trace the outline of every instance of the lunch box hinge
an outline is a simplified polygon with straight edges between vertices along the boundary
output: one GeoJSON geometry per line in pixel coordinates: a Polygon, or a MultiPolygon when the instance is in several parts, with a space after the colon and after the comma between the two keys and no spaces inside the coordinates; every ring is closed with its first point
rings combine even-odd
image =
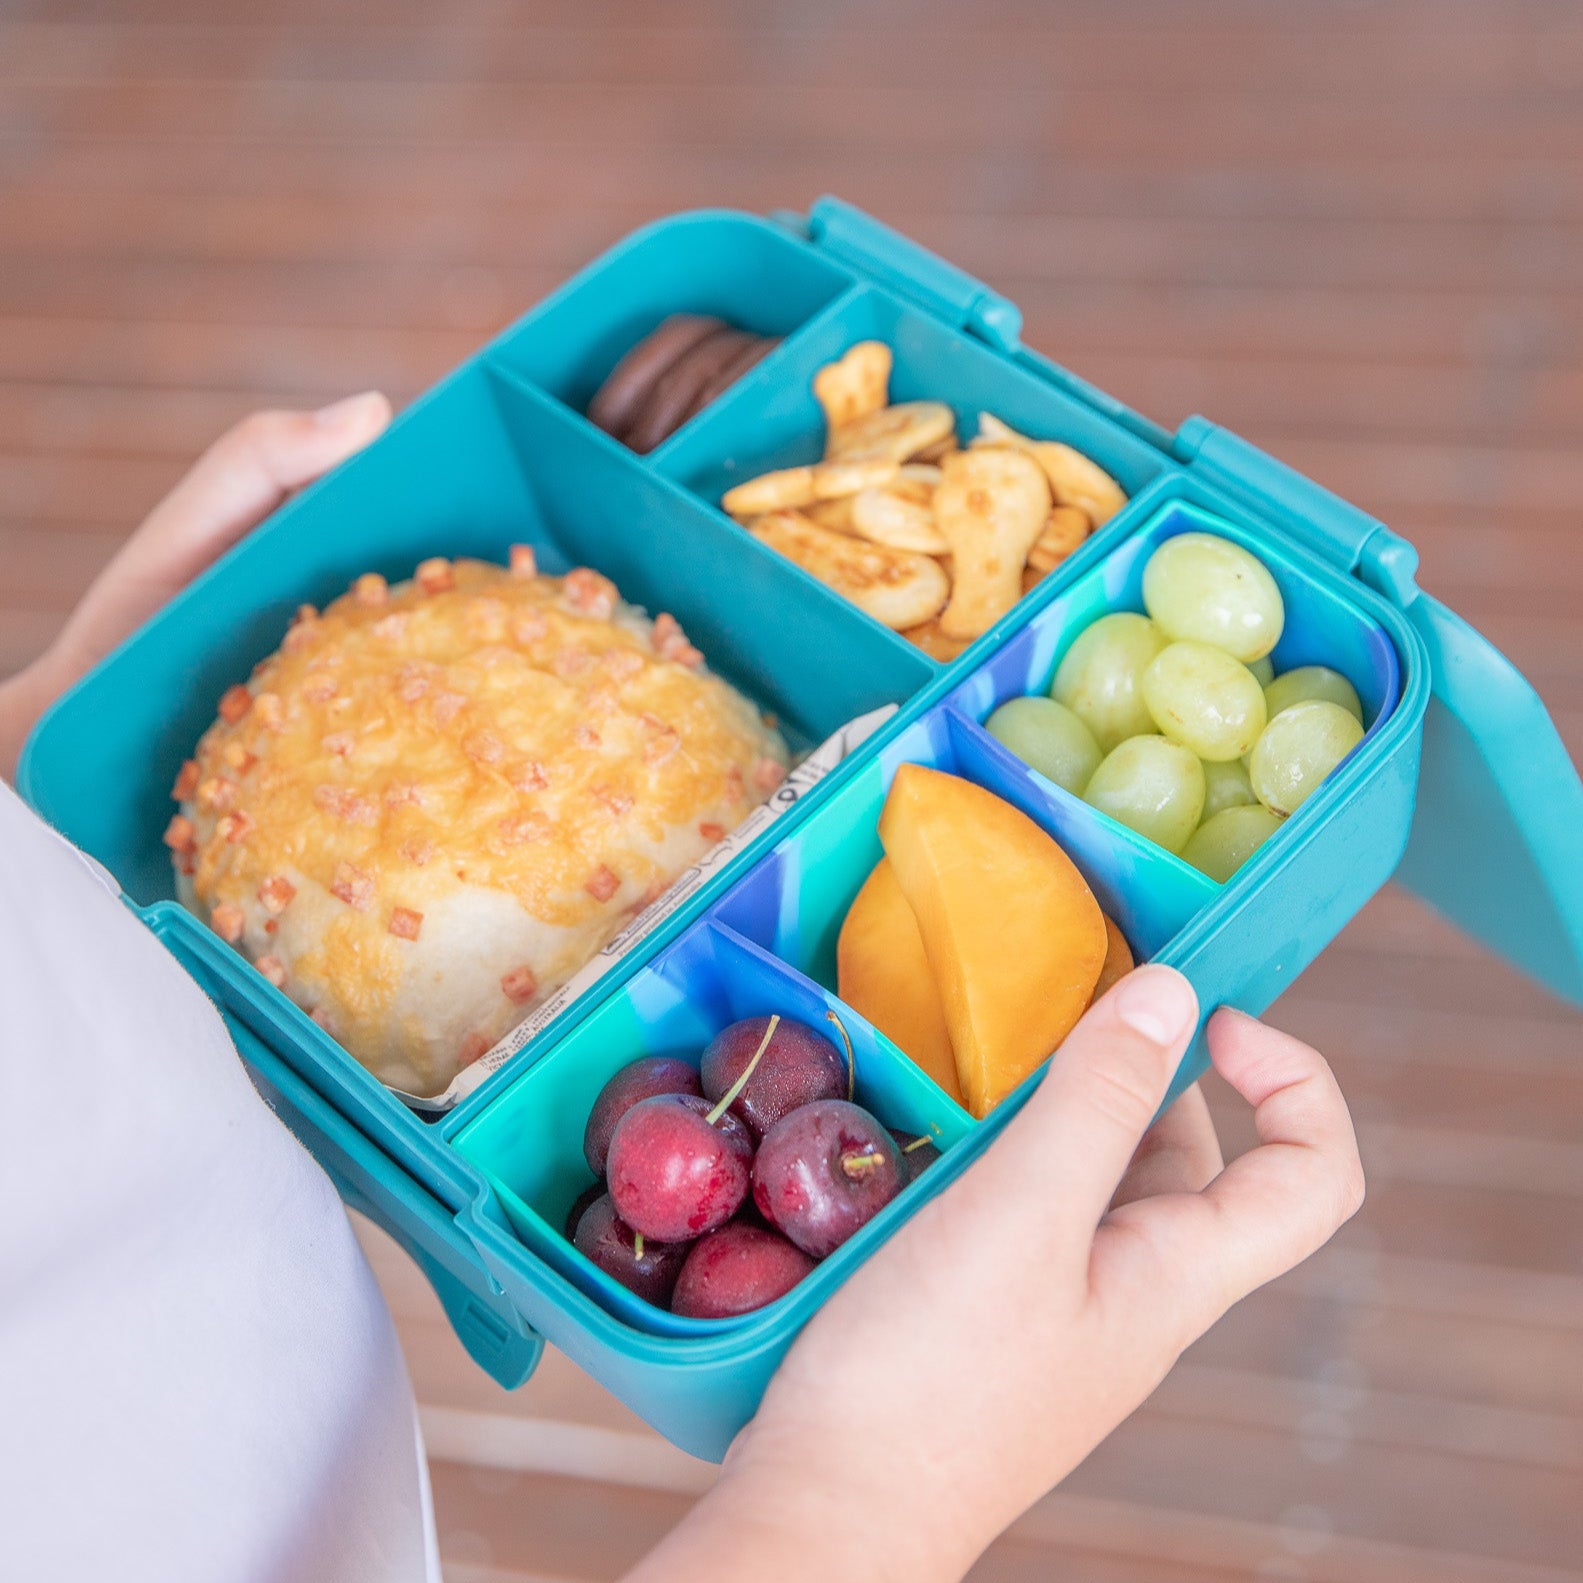
{"type": "Polygon", "coordinates": [[[965,330],[1003,353],[1014,354],[1020,346],[1021,314],[1016,305],[966,273],[858,209],[828,195],[815,202],[801,228],[810,241],[861,274],[866,275],[956,329],[965,330]]]}
{"type": "Polygon", "coordinates": [[[1404,608],[1418,596],[1415,577],[1419,559],[1415,547],[1377,520],[1235,434],[1196,415],[1185,421],[1171,443],[1172,453],[1196,474],[1250,508],[1275,517],[1277,524],[1308,547],[1404,608]]]}

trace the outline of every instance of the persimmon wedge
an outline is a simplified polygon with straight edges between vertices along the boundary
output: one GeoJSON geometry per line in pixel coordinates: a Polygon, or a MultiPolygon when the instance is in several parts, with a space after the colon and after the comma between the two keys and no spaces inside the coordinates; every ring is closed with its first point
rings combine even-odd
{"type": "Polygon", "coordinates": [[[1103,913],[1083,877],[1054,839],[1011,805],[970,781],[922,766],[899,767],[879,821],[880,839],[914,917],[941,996],[963,1094],[973,1115],[983,1118],[1057,1047],[1088,1006],[1109,948],[1103,913]]]}
{"type": "Polygon", "coordinates": [[[837,944],[838,995],[886,1036],[959,1104],[964,1104],[942,1001],[914,914],[887,858],[882,858],[857,894],[842,925],[837,944]]]}
{"type": "Polygon", "coordinates": [[[1127,940],[1114,920],[1107,914],[1102,914],[1107,936],[1107,952],[1097,981],[1090,997],[1090,1003],[1102,996],[1122,978],[1133,970],[1135,960],[1127,940]]]}

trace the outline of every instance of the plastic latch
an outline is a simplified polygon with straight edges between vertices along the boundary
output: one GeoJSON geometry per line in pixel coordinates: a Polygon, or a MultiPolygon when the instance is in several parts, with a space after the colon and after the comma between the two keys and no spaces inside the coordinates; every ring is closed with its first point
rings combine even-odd
{"type": "Polygon", "coordinates": [[[802,228],[809,240],[857,271],[871,277],[954,328],[967,331],[1003,353],[1012,354],[1019,350],[1022,318],[1017,306],[962,270],[844,201],[827,195],[814,203],[802,228]]]}
{"type": "Polygon", "coordinates": [[[1414,547],[1378,520],[1231,432],[1197,415],[1185,421],[1170,444],[1173,456],[1242,504],[1274,515],[1288,532],[1348,574],[1353,574],[1401,608],[1408,608],[1420,595],[1415,581],[1419,557],[1414,547]]]}

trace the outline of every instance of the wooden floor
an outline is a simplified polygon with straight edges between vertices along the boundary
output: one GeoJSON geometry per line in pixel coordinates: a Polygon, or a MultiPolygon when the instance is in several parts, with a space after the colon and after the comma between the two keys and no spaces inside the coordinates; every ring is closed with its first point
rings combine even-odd
{"type": "MultiPolygon", "coordinates": [[[[318,0],[251,9],[202,0],[0,3],[0,673],[36,653],[99,565],[211,434],[250,408],[381,386],[403,401],[597,249],[643,219],[687,205],[796,206],[834,189],[918,236],[1021,301],[1031,341],[1168,424],[1202,409],[1382,515],[1422,548],[1425,582],[1493,636],[1535,681],[1583,756],[1583,7],[1516,0],[1266,0],[803,4],[318,0]]],[[[1332,1054],[1358,1114],[1373,1187],[1367,1209],[1328,1253],[1229,1317],[1125,1428],[982,1563],[982,1579],[1516,1583],[1583,1578],[1583,1019],[1532,990],[1397,894],[1371,906],[1273,1015],[1332,1054]]],[[[444,1549],[453,1579],[606,1578],[664,1529],[708,1478],[556,1359],[512,1397],[467,1365],[411,1267],[370,1232],[424,1402],[444,1549]]]]}

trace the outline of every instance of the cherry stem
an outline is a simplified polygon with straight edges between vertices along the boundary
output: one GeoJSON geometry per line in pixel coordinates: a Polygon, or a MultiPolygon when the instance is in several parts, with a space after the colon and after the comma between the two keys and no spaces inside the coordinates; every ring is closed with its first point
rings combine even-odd
{"type": "Polygon", "coordinates": [[[735,1082],[708,1113],[705,1119],[710,1126],[716,1125],[743,1090],[766,1051],[781,1020],[778,1013],[770,1017],[768,1025],[758,1048],[751,1060],[735,1082]]]}
{"type": "Polygon", "coordinates": [[[852,1102],[855,1096],[855,1063],[851,1041],[842,1023],[834,1011],[827,1009],[826,1018],[834,1024],[839,1032],[846,1049],[848,1070],[847,1099],[852,1102]]]}
{"type": "Polygon", "coordinates": [[[644,1254],[644,1235],[640,1232],[634,1232],[634,1255],[637,1259],[641,1260],[644,1254]]]}
{"type": "Polygon", "coordinates": [[[849,1180],[859,1180],[872,1173],[875,1168],[884,1162],[885,1156],[879,1150],[870,1150],[863,1153],[843,1155],[841,1161],[842,1170],[849,1180]]]}
{"type": "Polygon", "coordinates": [[[927,1133],[919,1136],[903,1147],[902,1153],[909,1154],[920,1147],[933,1141],[927,1133]]]}

